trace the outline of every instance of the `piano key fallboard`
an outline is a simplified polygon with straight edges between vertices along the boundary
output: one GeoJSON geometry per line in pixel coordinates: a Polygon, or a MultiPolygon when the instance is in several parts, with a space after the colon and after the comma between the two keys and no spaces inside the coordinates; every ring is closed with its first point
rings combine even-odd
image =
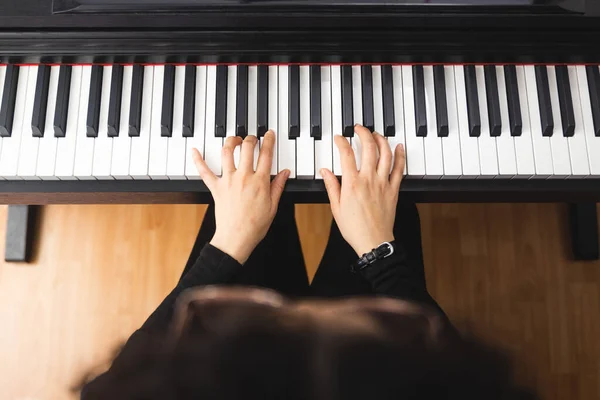
{"type": "Polygon", "coordinates": [[[191,148],[198,148],[213,171],[220,175],[221,149],[225,137],[255,135],[261,139],[269,127],[278,135],[271,174],[287,168],[291,170],[290,192],[322,192],[320,168],[328,168],[341,176],[341,168],[332,135],[343,134],[353,147],[360,166],[360,143],[352,129],[356,122],[384,135],[392,147],[404,143],[407,155],[407,188],[432,194],[449,187],[491,194],[526,188],[538,188],[538,196],[552,192],[552,196],[574,187],[585,196],[596,191],[594,181],[600,177],[600,72],[599,65],[385,64],[199,65],[195,64],[113,65],[26,65],[6,64],[0,66],[0,177],[1,192],[64,192],[75,185],[92,192],[121,192],[127,187],[149,192],[205,191],[191,158],[191,148]]]}

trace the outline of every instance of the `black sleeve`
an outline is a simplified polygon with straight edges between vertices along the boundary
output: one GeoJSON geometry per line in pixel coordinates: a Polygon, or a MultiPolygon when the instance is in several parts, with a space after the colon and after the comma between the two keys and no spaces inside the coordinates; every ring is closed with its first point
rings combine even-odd
{"type": "MultiPolygon", "coordinates": [[[[185,290],[192,287],[226,283],[230,282],[242,266],[235,259],[208,243],[202,250],[196,262],[192,267],[180,280],[176,286],[167,296],[141,327],[133,333],[112,363],[111,369],[117,367],[127,359],[128,354],[146,346],[160,334],[165,334],[169,328],[178,296],[185,290]]],[[[82,388],[81,399],[87,399],[86,394],[94,390],[94,386],[100,385],[107,377],[108,372],[97,377],[82,388]]]]}
{"type": "Polygon", "coordinates": [[[178,297],[186,289],[199,286],[229,283],[241,268],[241,264],[224,252],[209,244],[207,244],[202,250],[196,262],[192,267],[181,279],[176,286],[150,316],[140,329],[148,331],[160,331],[165,332],[169,325],[172,318],[175,304],[178,297]]]}
{"type": "Polygon", "coordinates": [[[424,279],[419,273],[421,266],[412,265],[407,260],[406,254],[402,246],[398,242],[394,242],[394,252],[391,256],[375,262],[361,271],[362,276],[370,283],[374,293],[381,295],[413,301],[431,306],[443,313],[443,311],[437,303],[427,291],[424,279]]]}

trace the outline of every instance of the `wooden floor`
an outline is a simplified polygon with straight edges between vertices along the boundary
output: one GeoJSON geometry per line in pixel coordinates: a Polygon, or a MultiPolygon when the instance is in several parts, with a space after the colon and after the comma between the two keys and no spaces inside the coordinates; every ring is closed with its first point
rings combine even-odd
{"type": "MultiPolygon", "coordinates": [[[[0,264],[0,399],[74,399],[70,389],[86,371],[104,365],[112,351],[138,327],[178,279],[205,211],[205,206],[47,206],[42,212],[36,258],[31,265],[0,264]]],[[[517,374],[520,381],[538,389],[544,399],[600,400],[600,263],[568,262],[565,213],[562,205],[426,205],[420,206],[427,277],[430,290],[454,322],[513,352],[518,360],[517,374]]],[[[326,205],[297,206],[297,218],[309,271],[313,273],[324,247],[331,217],[326,205]]],[[[0,206],[0,227],[5,226],[6,208],[0,206]]]]}

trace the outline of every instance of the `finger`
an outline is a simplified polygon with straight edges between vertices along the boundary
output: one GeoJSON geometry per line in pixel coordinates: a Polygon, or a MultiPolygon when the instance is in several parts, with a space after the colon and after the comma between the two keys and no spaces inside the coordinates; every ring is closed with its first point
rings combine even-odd
{"type": "Polygon", "coordinates": [[[215,184],[218,178],[209,168],[199,151],[195,148],[192,148],[192,155],[194,163],[202,180],[204,181],[209,190],[213,191],[212,190],[213,185],[215,184]]]}
{"type": "Polygon", "coordinates": [[[360,171],[370,173],[376,171],[377,165],[377,145],[370,130],[358,124],[356,124],[354,129],[359,138],[362,149],[361,160],[361,164],[360,171]]]}
{"type": "Polygon", "coordinates": [[[241,138],[236,136],[231,136],[226,138],[224,145],[222,149],[222,163],[223,173],[232,173],[236,171],[234,160],[234,151],[237,146],[241,144],[241,138]]]}
{"type": "Polygon", "coordinates": [[[405,166],[406,158],[403,144],[396,145],[395,154],[394,165],[391,174],[390,178],[390,182],[394,190],[397,191],[400,189],[400,185],[402,180],[405,166]]]}
{"type": "Polygon", "coordinates": [[[378,150],[379,154],[379,160],[377,166],[377,174],[382,177],[388,178],[389,177],[392,161],[392,153],[388,141],[381,135],[376,132],[373,136],[377,145],[378,150]]]}
{"type": "Polygon", "coordinates": [[[254,172],[254,150],[258,142],[257,136],[252,135],[248,135],[243,141],[241,149],[240,160],[238,169],[247,172],[254,172]]]}
{"type": "Polygon", "coordinates": [[[273,131],[269,129],[264,136],[260,150],[258,163],[257,168],[257,172],[259,171],[265,174],[270,174],[272,164],[273,160],[273,151],[275,143],[275,135],[273,131]]]}
{"type": "Polygon", "coordinates": [[[337,178],[330,170],[324,168],[320,171],[323,178],[325,186],[332,209],[337,208],[339,204],[340,200],[340,196],[341,188],[340,184],[337,178]]]}
{"type": "Polygon", "coordinates": [[[290,174],[290,170],[286,169],[277,174],[271,183],[271,197],[272,203],[271,201],[272,206],[276,209],[279,203],[282,194],[285,187],[285,184],[290,174]]]}
{"type": "Polygon", "coordinates": [[[343,137],[337,134],[334,139],[340,155],[340,162],[342,169],[342,175],[348,175],[346,176],[354,175],[358,173],[354,152],[351,146],[347,140],[343,137]]]}

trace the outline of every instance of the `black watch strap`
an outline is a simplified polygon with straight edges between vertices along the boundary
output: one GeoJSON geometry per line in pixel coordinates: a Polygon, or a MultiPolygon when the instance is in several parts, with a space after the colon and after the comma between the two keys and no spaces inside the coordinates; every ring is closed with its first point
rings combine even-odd
{"type": "Polygon", "coordinates": [[[381,244],[370,252],[364,254],[355,262],[351,266],[351,270],[353,273],[357,273],[366,268],[370,265],[379,260],[386,258],[390,256],[394,253],[394,241],[390,242],[385,242],[381,244]]]}

